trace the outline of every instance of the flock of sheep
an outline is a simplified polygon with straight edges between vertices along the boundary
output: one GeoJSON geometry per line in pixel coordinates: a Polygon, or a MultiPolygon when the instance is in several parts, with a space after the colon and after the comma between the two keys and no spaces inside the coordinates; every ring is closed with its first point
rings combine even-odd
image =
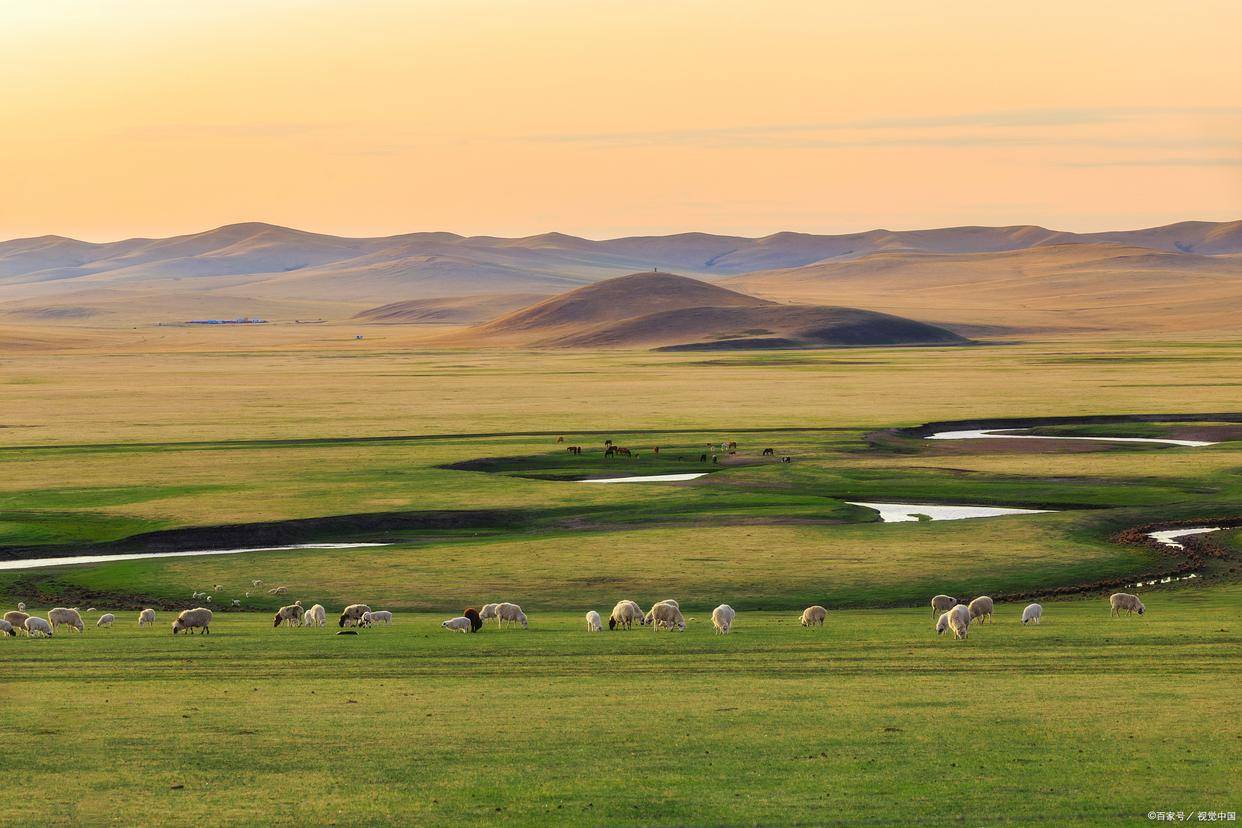
{"type": "MultiPolygon", "coordinates": [[[[956,598],[940,593],[931,599],[932,616],[937,619],[935,628],[938,635],[951,631],[955,639],[966,639],[970,625],[975,620],[982,624],[993,617],[994,603],[990,597],[982,596],[974,599],[967,604],[960,603],[956,598]]],[[[1128,614],[1136,613],[1142,616],[1145,612],[1145,608],[1138,596],[1127,593],[1115,593],[1110,596],[1110,614],[1118,617],[1123,610],[1128,614]]],[[[1042,604],[1032,603],[1024,608],[1021,618],[1022,624],[1041,623],[1043,612],[1042,604]]]]}
{"type": "MultiPolygon", "coordinates": [[[[939,593],[930,600],[937,634],[952,632],[955,639],[966,639],[972,622],[984,623],[993,617],[994,603],[990,597],[980,596],[963,605],[954,597],[939,593]]],[[[60,607],[49,610],[46,619],[26,613],[25,603],[19,603],[17,610],[6,612],[0,622],[0,635],[16,636],[20,631],[32,637],[51,637],[59,629],[66,626],[81,633],[86,626],[78,609],[60,607]]],[[[633,600],[622,600],[615,605],[608,619],[609,630],[630,629],[636,624],[657,629],[685,631],[686,621],[676,600],[666,599],[653,604],[646,614],[633,600]]],[[[507,602],[485,604],[480,610],[468,607],[462,615],[442,622],[442,628],[455,632],[470,633],[479,631],[487,620],[495,620],[498,628],[506,626],[528,629],[528,618],[519,605],[507,602]]],[[[274,627],[325,627],[326,609],[317,603],[305,610],[300,600],[278,610],[274,617],[274,627]]],[[[391,611],[372,610],[366,603],[346,606],[337,620],[344,633],[346,627],[365,627],[393,622],[391,611]]],[[[179,612],[172,626],[172,632],[192,634],[196,630],[209,635],[214,612],[204,606],[179,612]]],[[[1138,596],[1128,593],[1116,593],[1110,596],[1111,615],[1145,613],[1145,608],[1138,596]]],[[[736,618],[736,610],[722,603],[710,613],[714,632],[728,635],[736,618]]],[[[827,615],[826,607],[814,604],[803,611],[799,620],[803,627],[823,626],[827,615]]],[[[1040,624],[1044,609],[1039,603],[1031,603],[1022,610],[1021,623],[1040,624]]],[[[604,626],[598,611],[592,610],[585,614],[587,632],[601,632],[604,626]]],[[[138,615],[138,627],[153,626],[157,617],[154,608],[144,608],[138,615]]],[[[111,627],[116,620],[114,613],[103,613],[97,620],[96,627],[111,627]]]]}

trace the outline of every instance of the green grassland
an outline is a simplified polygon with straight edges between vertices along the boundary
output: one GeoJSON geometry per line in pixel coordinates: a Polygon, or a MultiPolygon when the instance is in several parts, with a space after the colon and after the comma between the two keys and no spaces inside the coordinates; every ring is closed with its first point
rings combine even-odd
{"type": "Polygon", "coordinates": [[[1041,627],[1019,625],[1020,605],[999,605],[995,624],[975,626],[965,642],[936,638],[926,610],[832,611],[823,630],[801,628],[791,612],[741,613],[729,637],[713,636],[707,618],[694,615],[684,635],[649,630],[588,635],[577,613],[532,614],[530,630],[451,634],[439,629],[440,615],[398,615],[395,625],[340,638],[329,629],[273,630],[267,617],[232,613],[219,619],[209,636],[169,636],[166,615],[154,630],[139,631],[128,614],[112,629],[39,640],[0,641],[10,678],[0,720],[9,766],[23,769],[0,787],[0,810],[11,824],[170,822],[233,824],[247,821],[355,824],[478,824],[496,819],[515,824],[910,824],[916,814],[941,813],[965,824],[1141,824],[1150,809],[1225,809],[1242,794],[1236,773],[1242,593],[1237,587],[1197,586],[1151,595],[1146,617],[1111,619],[1105,600],[1049,601],[1041,627]]]}
{"type": "Polygon", "coordinates": [[[499,818],[518,824],[901,824],[943,818],[965,824],[1146,823],[1148,810],[1238,810],[1242,528],[1216,533],[1196,579],[1142,589],[1147,616],[1112,620],[1098,591],[1047,601],[1047,623],[1035,629],[1016,623],[1024,601],[1007,604],[963,643],[934,637],[926,603],[932,593],[1016,595],[1162,576],[1186,561],[1116,535],[1137,526],[1242,518],[1242,439],[1193,413],[1238,411],[1242,342],[1104,342],[748,355],[441,352],[333,345],[229,351],[27,354],[0,373],[0,557],[355,541],[389,543],[368,549],[279,551],[0,571],[0,606],[68,604],[123,612],[115,630],[0,640],[6,683],[0,728],[14,773],[0,781],[0,813],[12,824],[278,820],[346,824],[475,824],[499,818]],[[1136,444],[918,440],[892,430],[945,419],[1183,413],[1165,422],[1042,426],[1036,434],[1175,436],[1215,429],[1224,443],[1199,449],[1136,444]],[[355,600],[397,611],[397,624],[346,638],[315,630],[272,630],[270,611],[295,598],[336,609],[355,600]],[[582,612],[676,596],[692,620],[686,634],[583,632],[582,612]],[[884,524],[849,500],[1043,507],[1056,513],[963,521],[884,524]],[[492,600],[516,600],[531,614],[531,630],[459,636],[438,628],[446,615],[492,600]],[[172,638],[166,626],[195,590],[211,590],[219,614],[211,636],[172,638]],[[693,483],[599,485],[580,478],[710,471],[693,483]],[[707,615],[721,601],[741,612],[734,634],[713,637],[707,615]],[[811,602],[831,609],[825,630],[802,630],[796,615],[811,602]],[[136,630],[132,610],[148,602],[162,609],[156,630],[136,630]],[[737,440],[739,453],[700,463],[708,441],[737,440]],[[638,457],[605,459],[604,439],[632,448],[638,457]],[[290,590],[279,599],[251,586],[255,578],[290,590]]]}

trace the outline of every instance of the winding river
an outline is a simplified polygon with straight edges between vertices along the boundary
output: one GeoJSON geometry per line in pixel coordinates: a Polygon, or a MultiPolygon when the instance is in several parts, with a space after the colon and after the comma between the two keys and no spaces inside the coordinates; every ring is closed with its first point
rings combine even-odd
{"type": "Polygon", "coordinates": [[[1028,429],[973,429],[938,432],[928,435],[925,439],[936,440],[992,439],[1068,440],[1102,442],[1124,442],[1173,445],[1188,447],[1202,447],[1219,444],[1215,442],[1158,438],[1070,436],[1051,436],[1017,433],[1028,429]]]}
{"type": "Polygon", "coordinates": [[[366,548],[371,547],[381,547],[391,545],[384,543],[324,543],[320,544],[303,544],[282,546],[144,553],[127,553],[111,555],[92,555],[0,561],[0,570],[18,570],[54,566],[61,566],[145,559],[227,555],[251,552],[366,548]]]}
{"type": "Polygon", "coordinates": [[[994,517],[1019,514],[1032,514],[1047,513],[1052,510],[1046,510],[964,505],[943,505],[886,503],[868,502],[846,502],[854,505],[874,510],[879,513],[881,522],[909,522],[919,520],[919,516],[924,516],[933,521],[994,517]]]}
{"type": "Polygon", "coordinates": [[[709,472],[701,472],[697,473],[682,473],[608,478],[586,479],[575,481],[581,483],[601,483],[605,484],[620,483],[667,482],[680,482],[692,480],[705,476],[709,472]]]}

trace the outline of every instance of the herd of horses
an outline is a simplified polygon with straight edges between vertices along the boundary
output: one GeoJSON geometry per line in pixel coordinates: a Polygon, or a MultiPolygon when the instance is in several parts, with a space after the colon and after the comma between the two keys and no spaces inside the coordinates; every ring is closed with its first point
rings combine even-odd
{"type": "MultiPolygon", "coordinates": [[[[724,441],[719,443],[711,442],[706,444],[708,450],[699,456],[699,462],[707,462],[710,456],[711,463],[719,463],[719,453],[724,451],[728,455],[736,455],[738,445],[736,441],[724,441]]],[[[612,439],[605,439],[604,444],[604,458],[611,458],[617,456],[632,458],[640,456],[638,452],[629,448],[616,445],[612,439]]],[[[571,445],[566,447],[567,452],[574,455],[582,455],[584,448],[578,445],[571,445]]],[[[775,449],[769,447],[762,450],[762,457],[775,457],[775,449]]],[[[660,455],[661,446],[653,446],[651,452],[655,455],[660,455]]],[[[791,457],[782,455],[781,462],[787,463],[791,462],[791,457]]],[[[557,437],[557,444],[565,443],[564,436],[557,437]]],[[[677,460],[684,459],[679,456],[677,460]]]]}

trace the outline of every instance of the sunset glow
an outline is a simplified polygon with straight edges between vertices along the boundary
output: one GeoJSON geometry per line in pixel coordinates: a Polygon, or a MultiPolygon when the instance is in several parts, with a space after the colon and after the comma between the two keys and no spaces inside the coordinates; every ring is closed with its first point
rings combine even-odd
{"type": "Polygon", "coordinates": [[[132,0],[5,3],[0,9],[0,75],[5,92],[0,140],[5,169],[0,238],[56,233],[94,240],[191,232],[235,221],[259,220],[331,233],[366,236],[426,229],[517,236],[553,230],[594,237],[696,230],[757,235],[788,229],[823,233],[968,224],[1038,223],[1067,230],[1101,230],[1191,219],[1230,220],[1242,215],[1242,63],[1232,58],[1242,26],[1242,5],[1233,2],[1086,4],[921,3],[711,2],[320,2],[285,0],[176,4],[132,0]]]}

